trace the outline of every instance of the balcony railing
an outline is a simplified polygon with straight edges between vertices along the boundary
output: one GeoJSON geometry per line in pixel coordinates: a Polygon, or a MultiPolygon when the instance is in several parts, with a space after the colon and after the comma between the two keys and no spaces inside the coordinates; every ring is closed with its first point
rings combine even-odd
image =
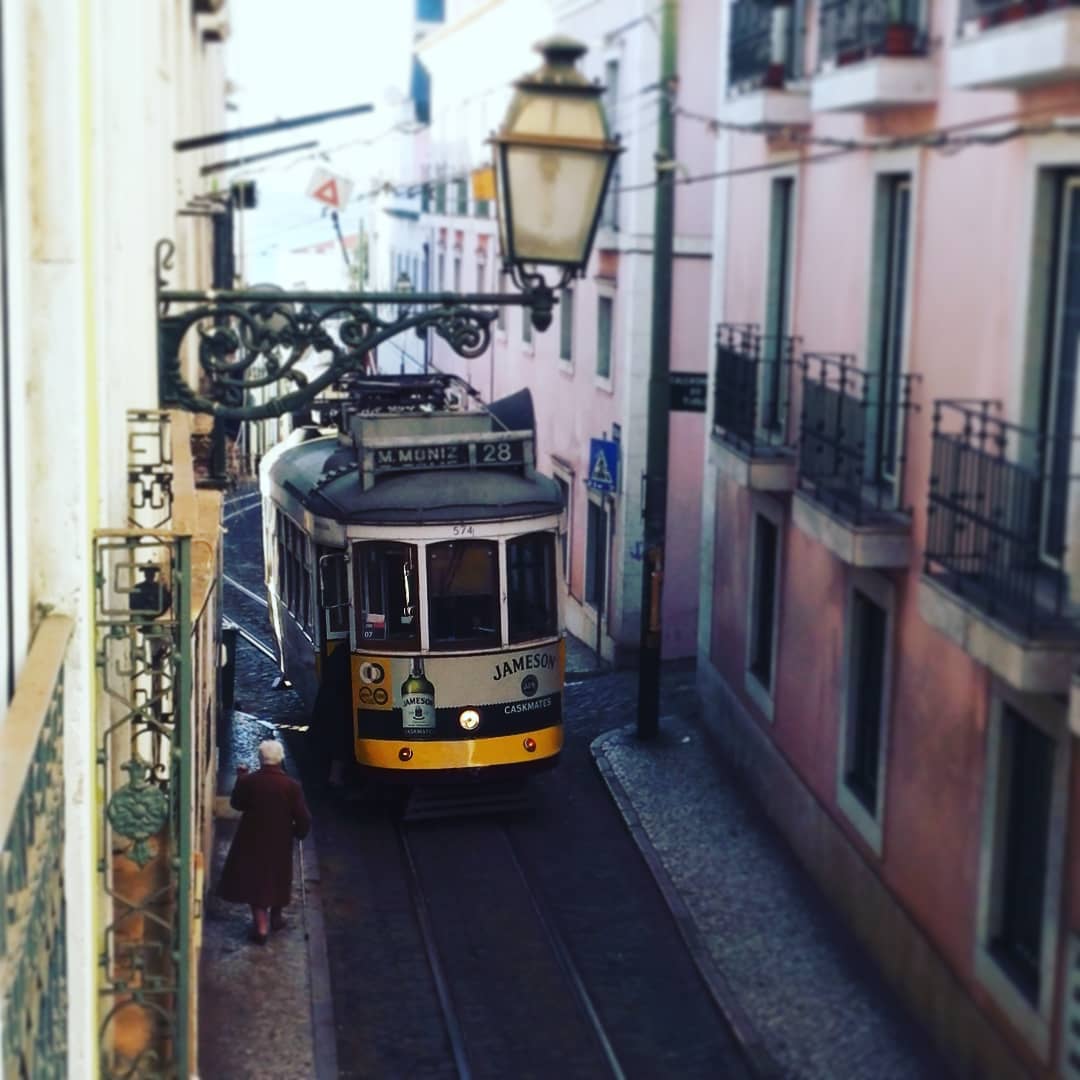
{"type": "Polygon", "coordinates": [[[1080,636],[1079,609],[1070,602],[1069,581],[1068,519],[1080,477],[1071,471],[1080,440],[1073,436],[1057,437],[1002,421],[998,401],[935,401],[925,565],[925,572],[993,617],[1027,635],[1080,636]]]}
{"type": "Polygon", "coordinates": [[[4,782],[0,786],[0,1025],[4,1036],[0,1052],[0,1075],[15,1077],[50,1077],[66,1075],[67,1010],[65,937],[63,731],[64,707],[64,655],[73,625],[69,618],[50,614],[39,626],[13,699],[0,724],[0,759],[4,764],[4,782]]]}
{"type": "Polygon", "coordinates": [[[734,88],[782,87],[786,81],[796,76],[795,63],[795,21],[793,17],[793,4],[784,5],[766,0],[736,0],[731,9],[731,26],[729,40],[729,85],[734,88]]]}
{"type": "Polygon", "coordinates": [[[974,26],[981,30],[1004,24],[1029,18],[1052,10],[1080,5],[1080,0],[961,0],[959,7],[959,23],[963,32],[974,26]]]}
{"type": "Polygon", "coordinates": [[[885,378],[857,367],[852,356],[840,354],[807,354],[802,361],[802,403],[798,469],[798,487],[828,509],[855,525],[867,524],[904,510],[899,495],[903,473],[906,420],[913,407],[912,390],[916,375],[896,375],[885,378]]]}
{"type": "Polygon", "coordinates": [[[787,431],[790,369],[796,358],[797,338],[762,334],[760,327],[752,324],[720,324],[717,329],[716,350],[716,374],[714,390],[714,430],[719,437],[747,455],[788,445],[787,431]]]}
{"type": "Polygon", "coordinates": [[[820,11],[819,66],[837,66],[879,56],[910,56],[924,53],[926,44],[925,34],[920,24],[920,6],[917,0],[823,0],[820,11]]]}

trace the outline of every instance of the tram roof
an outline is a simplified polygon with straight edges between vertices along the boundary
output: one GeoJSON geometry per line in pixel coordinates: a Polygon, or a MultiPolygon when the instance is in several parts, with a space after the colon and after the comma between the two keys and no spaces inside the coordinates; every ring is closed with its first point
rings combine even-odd
{"type": "Polygon", "coordinates": [[[355,447],[331,434],[284,447],[273,458],[268,473],[274,492],[286,491],[313,514],[344,523],[435,523],[459,520],[481,521],[554,514],[562,511],[562,495],[554,479],[537,474],[523,476],[520,471],[491,469],[415,470],[383,478],[365,491],[355,447]]]}

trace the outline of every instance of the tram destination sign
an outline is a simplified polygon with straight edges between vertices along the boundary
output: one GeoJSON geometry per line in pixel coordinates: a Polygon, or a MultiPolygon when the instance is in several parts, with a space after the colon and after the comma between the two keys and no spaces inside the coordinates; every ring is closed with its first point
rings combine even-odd
{"type": "Polygon", "coordinates": [[[449,440],[442,442],[429,441],[401,442],[394,445],[370,446],[365,448],[366,463],[374,475],[392,472],[479,468],[487,467],[502,468],[522,467],[532,463],[527,456],[526,444],[528,439],[503,436],[495,437],[487,436],[449,440]]]}

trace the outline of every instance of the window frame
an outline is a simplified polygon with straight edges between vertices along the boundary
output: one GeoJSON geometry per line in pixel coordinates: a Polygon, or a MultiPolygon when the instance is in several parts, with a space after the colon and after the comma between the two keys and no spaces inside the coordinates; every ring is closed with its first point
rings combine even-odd
{"type": "Polygon", "coordinates": [[[1044,1061],[1049,1059],[1053,1008],[1056,986],[1066,839],[1071,747],[1067,705],[1044,695],[1024,694],[994,679],[989,707],[979,861],[975,943],[975,977],[1044,1061]],[[1011,748],[1006,726],[1006,705],[1028,723],[1040,729],[1055,744],[1049,808],[1039,972],[1040,976],[1038,1001],[1032,1002],[1004,968],[993,947],[1000,922],[1004,882],[1004,848],[1007,842],[1009,772],[1011,765],[1005,758],[1011,748]]]}
{"type": "Polygon", "coordinates": [[[758,380],[758,414],[755,420],[756,427],[766,440],[783,431],[786,409],[790,396],[789,373],[780,369],[784,356],[781,338],[789,334],[794,301],[797,232],[798,216],[797,208],[798,186],[797,171],[789,170],[775,175],[769,186],[767,249],[765,268],[763,327],[765,338],[758,380]],[[775,424],[765,423],[767,404],[775,399],[775,424]],[[782,193],[786,193],[786,201],[781,203],[782,193]],[[781,208],[787,213],[781,220],[781,208]]]}
{"type": "Polygon", "coordinates": [[[507,639],[508,602],[504,602],[507,592],[504,541],[496,537],[477,536],[427,541],[419,546],[425,572],[424,590],[420,597],[420,610],[423,616],[423,630],[426,649],[433,654],[492,650],[504,647],[507,639]],[[434,612],[434,596],[431,582],[430,563],[433,553],[442,548],[450,547],[456,544],[464,547],[485,545],[493,551],[495,562],[493,570],[491,597],[495,606],[494,636],[487,638],[462,638],[449,641],[435,637],[433,624],[434,612]]]}
{"type": "Polygon", "coordinates": [[[603,621],[608,615],[608,598],[611,576],[611,560],[610,555],[612,532],[611,512],[606,500],[602,495],[590,491],[587,504],[585,570],[582,592],[582,603],[603,621]],[[593,553],[593,542],[589,519],[594,507],[604,516],[603,560],[604,578],[601,588],[595,597],[590,597],[590,579],[589,570],[593,553]],[[599,607],[595,600],[600,599],[599,607]]]}
{"type": "Polygon", "coordinates": [[[598,387],[611,392],[613,387],[615,322],[615,299],[614,290],[610,288],[598,288],[597,295],[596,318],[597,333],[596,346],[596,357],[593,375],[595,383],[598,387]],[[606,373],[600,370],[601,348],[601,311],[604,304],[610,305],[610,317],[608,331],[607,369],[606,373]]]}
{"type": "MultiPolygon", "coordinates": [[[[913,308],[913,277],[917,251],[916,246],[919,182],[917,153],[905,150],[881,155],[875,168],[871,210],[872,218],[868,266],[870,287],[866,331],[867,370],[879,384],[885,368],[893,371],[899,383],[909,370],[913,308]],[[897,189],[906,188],[907,210],[902,281],[895,274],[897,250],[893,242],[897,189]],[[897,316],[893,303],[897,290],[901,290],[901,310],[897,316]],[[891,336],[889,323],[899,331],[898,345],[891,336]]],[[[882,467],[882,409],[870,409],[867,416],[866,441],[869,452],[866,456],[864,481],[886,492],[894,509],[903,506],[904,463],[906,430],[901,397],[892,405],[895,427],[894,470],[891,474],[882,467]]]]}
{"type": "MultiPolygon", "coordinates": [[[[377,651],[400,653],[421,652],[424,646],[423,603],[426,587],[423,545],[417,543],[373,537],[367,537],[360,539],[350,538],[348,544],[349,557],[353,565],[349,577],[349,586],[352,603],[351,640],[354,651],[372,652],[377,651]],[[364,545],[394,546],[413,550],[417,594],[415,606],[416,633],[407,641],[387,637],[366,639],[362,636],[361,617],[364,611],[364,599],[360,584],[360,576],[364,571],[363,561],[357,549],[364,545]]],[[[384,611],[384,618],[388,618],[389,613],[384,611]]]]}
{"type": "Polygon", "coordinates": [[[851,574],[847,586],[844,632],[844,655],[840,693],[840,725],[837,746],[837,805],[874,853],[880,858],[883,853],[883,831],[886,803],[886,790],[895,644],[895,586],[882,575],[858,568],[851,574]],[[873,813],[853,789],[848,780],[854,755],[858,719],[855,714],[858,704],[857,688],[854,684],[854,664],[857,651],[855,617],[857,592],[885,612],[884,651],[878,719],[878,757],[875,789],[876,808],[873,813]]]}
{"type": "Polygon", "coordinates": [[[559,537],[560,556],[563,562],[561,579],[567,591],[571,593],[571,573],[573,550],[573,534],[572,530],[573,512],[574,470],[556,463],[552,471],[553,477],[566,496],[559,537]]]}
{"type": "Polygon", "coordinates": [[[744,658],[744,688],[770,723],[774,718],[774,702],[777,679],[778,651],[784,560],[785,518],[783,508],[777,501],[755,492],[751,504],[752,517],[749,554],[745,653],[744,658]],[[762,518],[776,529],[776,548],[774,556],[770,646],[769,685],[765,686],[753,667],[761,614],[759,610],[759,552],[758,527],[762,518]]]}
{"type": "Polygon", "coordinates": [[[502,594],[506,597],[505,610],[506,626],[502,637],[508,648],[520,647],[529,643],[547,640],[558,636],[560,620],[559,615],[559,529],[546,528],[533,530],[504,538],[500,546],[500,565],[505,573],[505,583],[501,586],[502,594]],[[549,600],[554,627],[545,633],[521,637],[515,637],[512,619],[513,609],[511,582],[511,547],[537,535],[546,538],[552,561],[551,566],[552,571],[549,583],[549,600]]]}
{"type": "Polygon", "coordinates": [[[560,364],[565,368],[572,369],[574,351],[573,347],[574,331],[574,298],[575,290],[571,287],[562,288],[559,306],[560,314],[560,330],[558,356],[560,364]]]}

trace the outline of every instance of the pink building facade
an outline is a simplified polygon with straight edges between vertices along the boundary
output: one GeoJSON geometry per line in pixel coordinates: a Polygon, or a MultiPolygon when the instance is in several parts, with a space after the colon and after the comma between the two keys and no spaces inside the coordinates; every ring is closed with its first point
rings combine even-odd
{"type": "Polygon", "coordinates": [[[712,321],[698,675],[706,720],[805,863],[962,1076],[1080,1076],[1077,987],[1080,974],[1080,684],[1074,677],[1080,641],[1080,529],[1075,408],[1080,297],[1080,10],[1054,4],[813,2],[774,6],[739,0],[724,6],[716,159],[712,321]]]}
{"type": "MultiPolygon", "coordinates": [[[[501,122],[514,79],[538,65],[534,43],[552,33],[568,34],[589,46],[583,70],[607,86],[605,101],[611,128],[624,142],[613,192],[605,206],[588,272],[560,295],[551,329],[538,334],[519,308],[503,310],[488,354],[467,363],[434,339],[430,358],[439,369],[460,372],[488,401],[529,386],[536,406],[540,468],[560,480],[567,502],[564,571],[569,629],[609,659],[624,663],[636,652],[640,638],[641,558],[641,477],[644,467],[652,302],[653,180],[658,118],[659,22],[651,2],[608,0],[504,0],[499,4],[449,3],[445,25],[420,44],[417,54],[431,75],[432,119],[423,176],[435,186],[420,223],[430,239],[432,288],[497,291],[513,288],[500,274],[493,206],[475,200],[469,182],[471,171],[491,161],[486,138],[501,122]],[[616,492],[602,495],[587,486],[592,438],[618,442],[619,474],[616,492]]],[[[693,656],[697,646],[701,490],[705,439],[704,413],[671,412],[668,548],[664,590],[664,656],[693,656]]],[[[704,375],[708,365],[712,193],[705,187],[685,187],[676,196],[671,369],[704,375]]],[[[680,7],[678,104],[700,111],[712,108],[719,51],[719,8],[710,0],[684,0],[680,7]]],[[[680,170],[707,171],[715,151],[715,137],[700,124],[678,117],[676,138],[680,170]]]]}

